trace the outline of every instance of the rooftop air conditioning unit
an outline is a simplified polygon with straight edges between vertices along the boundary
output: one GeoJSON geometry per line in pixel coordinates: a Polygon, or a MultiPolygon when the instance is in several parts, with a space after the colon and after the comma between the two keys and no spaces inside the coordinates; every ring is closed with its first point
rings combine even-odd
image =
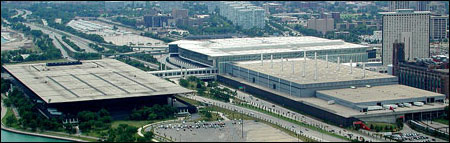
{"type": "Polygon", "coordinates": [[[330,100],[329,102],[328,100],[328,105],[331,105],[335,103],[335,100],[330,100]]]}

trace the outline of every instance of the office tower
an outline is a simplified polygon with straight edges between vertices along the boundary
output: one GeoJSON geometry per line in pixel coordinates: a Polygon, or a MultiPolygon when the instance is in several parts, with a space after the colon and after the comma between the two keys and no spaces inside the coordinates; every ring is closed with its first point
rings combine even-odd
{"type": "Polygon", "coordinates": [[[410,7],[409,5],[409,1],[390,1],[389,7],[389,11],[393,12],[397,10],[395,9],[409,9],[410,7]]]}
{"type": "Polygon", "coordinates": [[[414,11],[411,9],[400,9],[395,12],[381,12],[383,24],[382,32],[383,36],[382,49],[382,60],[384,67],[392,63],[393,43],[396,41],[404,43],[405,49],[405,61],[413,60],[415,58],[425,58],[429,57],[430,50],[429,46],[430,20],[430,11],[414,11]]]}
{"type": "Polygon", "coordinates": [[[313,29],[318,31],[322,33],[323,35],[327,33],[326,32],[335,30],[334,29],[334,19],[332,18],[327,18],[323,19],[309,19],[307,23],[307,28],[309,29],[313,29]]]}
{"type": "Polygon", "coordinates": [[[448,24],[448,16],[431,16],[430,19],[430,39],[433,40],[442,40],[448,38],[448,34],[447,34],[449,22],[448,24]]]}
{"type": "Polygon", "coordinates": [[[431,2],[427,1],[416,1],[416,9],[414,10],[419,11],[429,11],[429,6],[427,5],[431,2]]]}

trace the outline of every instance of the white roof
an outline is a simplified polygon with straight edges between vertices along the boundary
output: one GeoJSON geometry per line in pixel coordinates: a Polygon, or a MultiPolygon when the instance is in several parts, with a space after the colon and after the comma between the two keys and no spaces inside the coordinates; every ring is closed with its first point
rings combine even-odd
{"type": "Polygon", "coordinates": [[[300,37],[269,37],[247,38],[237,38],[219,39],[197,40],[181,40],[170,43],[171,44],[177,44],[179,48],[185,49],[207,55],[213,57],[223,56],[244,55],[267,53],[297,52],[305,51],[318,50],[346,49],[357,48],[367,48],[368,46],[361,45],[349,43],[345,42],[341,40],[333,40],[309,36],[304,36],[300,37]]]}

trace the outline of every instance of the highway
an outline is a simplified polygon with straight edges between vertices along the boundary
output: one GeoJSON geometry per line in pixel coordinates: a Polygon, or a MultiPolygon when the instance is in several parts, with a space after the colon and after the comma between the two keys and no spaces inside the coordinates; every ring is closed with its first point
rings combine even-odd
{"type": "MultiPolygon", "coordinates": [[[[293,111],[277,105],[273,106],[274,104],[264,100],[255,97],[241,91],[237,90],[237,98],[238,98],[247,102],[253,105],[274,113],[279,114],[292,119],[311,125],[321,128],[328,131],[334,130],[335,134],[341,134],[339,135],[349,137],[348,134],[352,134],[352,136],[361,136],[367,140],[378,142],[386,142],[385,140],[381,140],[377,138],[370,137],[365,134],[363,134],[356,132],[351,132],[342,128],[322,122],[307,116],[298,113],[293,111]]],[[[219,87],[223,88],[227,86],[221,85],[219,83],[219,87]]],[[[232,89],[233,88],[227,87],[228,88],[232,89]]]]}
{"type": "MultiPolygon", "coordinates": [[[[68,55],[67,51],[65,51],[56,39],[56,38],[60,38],[62,36],[54,32],[52,32],[46,29],[44,29],[40,27],[38,27],[32,24],[24,23],[24,24],[28,26],[33,30],[41,30],[43,33],[48,34],[51,39],[53,39],[52,41],[56,48],[60,49],[61,52],[64,58],[66,58],[70,60],[76,60],[74,59],[68,55]]],[[[61,39],[60,41],[63,43],[64,43],[61,39]]],[[[69,47],[70,49],[70,46],[69,47]]]]}
{"type": "Polygon", "coordinates": [[[87,39],[82,38],[69,33],[46,26],[40,25],[41,24],[36,24],[32,23],[34,24],[29,24],[26,26],[33,25],[42,29],[44,29],[50,31],[54,33],[56,33],[62,36],[62,35],[66,35],[68,36],[67,38],[69,39],[77,45],[82,49],[85,49],[85,52],[90,53],[97,53],[97,51],[93,49],[88,46],[89,43],[96,43],[87,39]]]}

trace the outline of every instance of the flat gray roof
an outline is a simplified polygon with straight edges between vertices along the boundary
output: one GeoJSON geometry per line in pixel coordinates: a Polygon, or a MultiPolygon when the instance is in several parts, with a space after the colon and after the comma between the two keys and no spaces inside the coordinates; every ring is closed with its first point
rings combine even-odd
{"type": "Polygon", "coordinates": [[[158,77],[154,76],[132,66],[113,59],[104,59],[98,60],[82,61],[83,64],[79,65],[57,66],[48,66],[44,63],[32,64],[26,64],[4,65],[4,68],[40,97],[47,103],[56,103],[98,100],[135,97],[146,96],[164,95],[188,93],[192,92],[192,90],[187,89],[158,77]]]}
{"type": "Polygon", "coordinates": [[[273,59],[273,69],[271,66],[270,60],[264,60],[263,66],[260,61],[252,61],[236,62],[235,65],[240,67],[258,72],[282,79],[300,84],[311,84],[315,83],[336,82],[346,81],[363,80],[371,79],[392,78],[397,78],[391,75],[365,70],[365,76],[363,79],[364,73],[362,69],[353,67],[351,74],[350,71],[350,66],[343,65],[331,62],[328,62],[328,68],[326,67],[327,63],[325,60],[317,60],[317,80],[314,80],[315,72],[315,63],[314,59],[307,58],[305,66],[305,77],[302,77],[303,73],[304,58],[295,58],[291,59],[284,59],[283,64],[281,64],[281,59],[273,59]],[[294,64],[294,74],[292,71],[292,64],[294,64]],[[283,65],[283,68],[280,67],[283,65]]]}
{"type": "MultiPolygon", "coordinates": [[[[221,75],[228,78],[247,84],[251,85],[265,91],[270,92],[289,99],[313,106],[344,117],[363,117],[376,115],[393,114],[399,114],[412,113],[424,111],[428,111],[443,110],[445,106],[450,105],[447,103],[441,103],[437,102],[433,103],[428,103],[420,107],[416,106],[412,106],[408,108],[397,108],[395,113],[390,110],[379,110],[367,112],[361,112],[357,110],[338,104],[328,104],[329,101],[314,97],[303,98],[295,96],[290,96],[289,94],[277,91],[257,84],[251,83],[245,80],[238,78],[226,75],[221,75]]],[[[371,96],[376,96],[375,94],[371,96]]]]}
{"type": "Polygon", "coordinates": [[[246,55],[253,54],[270,53],[293,52],[298,52],[316,50],[331,50],[340,49],[363,48],[367,48],[367,46],[349,43],[345,42],[341,40],[333,40],[309,36],[303,36],[301,37],[268,37],[246,38],[236,38],[220,39],[198,40],[181,40],[170,43],[171,44],[177,44],[179,48],[188,50],[207,55],[212,57],[223,56],[246,55]]]}
{"type": "Polygon", "coordinates": [[[346,88],[342,89],[324,90],[316,91],[319,93],[323,94],[348,101],[354,103],[373,102],[377,101],[396,100],[415,98],[428,97],[445,97],[445,95],[416,88],[403,85],[395,84],[397,85],[374,86],[369,88],[365,87],[357,87],[356,89],[346,88]]]}

